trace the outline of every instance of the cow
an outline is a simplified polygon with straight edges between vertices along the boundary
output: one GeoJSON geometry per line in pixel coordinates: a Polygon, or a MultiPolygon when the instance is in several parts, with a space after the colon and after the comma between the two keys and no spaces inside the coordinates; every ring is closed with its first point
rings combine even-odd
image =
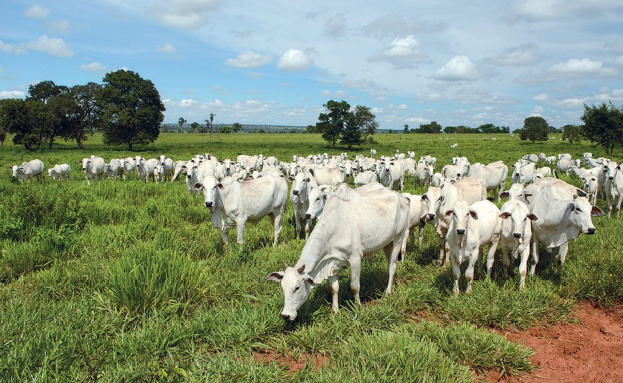
{"type": "Polygon", "coordinates": [[[623,173],[621,170],[621,165],[611,161],[609,164],[605,166],[607,174],[605,189],[606,200],[608,205],[608,216],[610,216],[613,208],[613,200],[618,197],[616,204],[617,217],[619,217],[623,196],[623,173]]]}
{"type": "Polygon", "coordinates": [[[345,181],[344,174],[337,166],[321,166],[320,165],[309,168],[309,172],[315,179],[318,185],[330,185],[336,187],[345,181]]]}
{"type": "Polygon", "coordinates": [[[521,160],[512,165],[514,169],[511,177],[512,183],[518,183],[525,184],[533,182],[535,174],[536,167],[535,163],[522,161],[521,160]]]}
{"type": "Polygon", "coordinates": [[[478,263],[479,270],[482,270],[482,260],[483,246],[490,244],[487,256],[487,276],[489,276],[494,262],[494,255],[498,245],[502,223],[500,216],[500,210],[489,200],[477,201],[470,205],[465,201],[460,200],[455,202],[452,208],[445,211],[444,216],[452,217],[448,227],[447,240],[449,247],[454,279],[453,294],[459,296],[459,280],[461,272],[460,267],[464,261],[469,261],[465,274],[467,282],[466,294],[471,294],[474,275],[474,266],[478,263]]]}
{"type": "Polygon", "coordinates": [[[370,152],[370,156],[371,158],[375,158],[375,157],[377,153],[378,152],[374,149],[371,149],[370,152]]]}
{"type": "Polygon", "coordinates": [[[92,156],[91,157],[83,158],[80,162],[85,173],[88,185],[90,185],[91,178],[96,184],[97,180],[101,181],[103,177],[105,170],[106,166],[104,159],[100,157],[92,156]]]}
{"type": "Polygon", "coordinates": [[[577,166],[576,162],[571,160],[565,159],[560,159],[557,163],[557,170],[566,174],[568,174],[571,169],[577,166]]]}
{"type": "Polygon", "coordinates": [[[430,183],[431,186],[440,187],[444,180],[444,178],[441,173],[434,173],[431,178],[430,183]]]}
{"type": "Polygon", "coordinates": [[[532,236],[532,222],[538,220],[537,216],[531,213],[527,205],[523,202],[517,199],[511,199],[504,204],[500,209],[502,221],[500,240],[502,251],[502,261],[505,275],[507,275],[510,264],[509,251],[514,259],[520,258],[520,264],[519,268],[520,276],[520,283],[519,290],[522,291],[525,287],[525,279],[527,272],[527,264],[530,254],[530,244],[532,236]]]}
{"type": "Polygon", "coordinates": [[[165,167],[159,163],[154,168],[153,173],[154,181],[157,183],[165,182],[165,167]]]}
{"type": "Polygon", "coordinates": [[[380,182],[385,186],[395,190],[399,189],[403,191],[404,185],[404,168],[402,164],[392,160],[381,160],[377,165],[377,173],[378,173],[380,182]]]}
{"type": "Polygon", "coordinates": [[[188,161],[179,160],[174,163],[174,171],[170,182],[172,182],[176,180],[180,174],[186,174],[186,170],[185,166],[187,162],[188,161]]]}
{"type": "Polygon", "coordinates": [[[123,167],[120,159],[111,159],[109,163],[105,165],[105,173],[108,178],[112,177],[116,179],[120,178],[123,174],[123,167]]]}
{"type": "Polygon", "coordinates": [[[232,227],[237,226],[237,243],[242,246],[244,242],[244,233],[246,222],[256,223],[268,214],[273,225],[273,247],[277,244],[278,238],[281,231],[281,220],[284,213],[288,196],[288,186],[284,178],[280,177],[267,176],[252,180],[239,182],[231,177],[226,177],[220,182],[213,176],[207,175],[202,182],[194,184],[194,190],[203,191],[204,197],[204,206],[211,210],[211,220],[214,227],[220,229],[223,242],[227,245],[229,232],[232,227]]]}
{"type": "Polygon", "coordinates": [[[43,172],[45,167],[43,162],[39,159],[35,159],[27,162],[24,162],[20,165],[16,165],[12,167],[12,174],[13,178],[19,178],[22,184],[27,180],[30,180],[32,184],[34,178],[36,178],[41,184],[42,180],[43,172]]]}
{"type": "Polygon", "coordinates": [[[378,182],[378,175],[373,171],[368,171],[370,170],[362,172],[357,173],[354,177],[354,182],[356,186],[360,186],[376,182],[378,182]]]}
{"type": "Polygon", "coordinates": [[[595,205],[599,186],[598,184],[598,180],[597,176],[591,175],[587,177],[583,177],[581,178],[583,185],[582,189],[587,195],[587,197],[591,203],[591,204],[595,205]]]}
{"type": "Polygon", "coordinates": [[[154,170],[156,166],[160,163],[159,160],[154,158],[146,160],[140,156],[137,160],[137,169],[138,175],[140,179],[144,179],[147,184],[150,178],[154,178],[154,170]]]}
{"type": "Polygon", "coordinates": [[[551,177],[552,175],[552,171],[550,167],[545,166],[535,170],[534,180],[535,179],[543,178],[547,177],[551,177]]]}
{"type": "Polygon", "coordinates": [[[432,165],[428,164],[424,161],[420,161],[417,165],[415,172],[416,177],[420,185],[424,185],[428,186],[429,185],[434,172],[434,169],[432,165]]]}
{"type": "Polygon", "coordinates": [[[533,262],[529,273],[533,276],[539,259],[539,244],[543,243],[548,250],[559,248],[557,256],[560,271],[567,255],[569,242],[581,233],[593,235],[596,231],[590,216],[601,216],[605,214],[598,206],[592,206],[586,197],[580,197],[572,191],[574,187],[570,185],[565,186],[562,180],[543,187],[532,196],[529,206],[530,212],[540,219],[533,221],[532,252],[533,262]]]}
{"type": "Polygon", "coordinates": [[[539,159],[539,157],[535,154],[527,154],[523,156],[522,159],[533,163],[537,163],[539,159]]]}
{"type": "Polygon", "coordinates": [[[170,158],[169,158],[164,155],[160,155],[159,158],[160,165],[163,167],[163,181],[164,183],[164,179],[169,177],[173,173],[175,169],[175,165],[174,161],[170,158]]]}
{"type": "Polygon", "coordinates": [[[56,179],[62,180],[64,176],[66,179],[71,179],[71,170],[69,165],[67,164],[55,164],[55,166],[49,169],[48,170],[48,175],[54,180],[58,180],[56,179]]]}
{"type": "Polygon", "coordinates": [[[468,161],[462,161],[455,164],[449,165],[445,165],[442,169],[441,174],[446,178],[456,177],[458,179],[462,178],[467,176],[469,172],[471,166],[468,161]]]}
{"type": "Polygon", "coordinates": [[[496,161],[485,166],[479,163],[471,165],[468,176],[476,178],[481,183],[485,186],[487,190],[492,190],[498,201],[501,199],[500,195],[503,190],[508,172],[508,167],[501,161],[496,161]]]}
{"type": "Polygon", "coordinates": [[[124,159],[122,164],[123,168],[123,179],[126,180],[126,175],[129,175],[133,173],[136,169],[136,159],[131,157],[128,157],[124,159]]]}
{"type": "MultiPolygon", "coordinates": [[[[406,158],[398,161],[403,165],[404,171],[408,174],[406,175],[413,178],[416,174],[416,165],[417,163],[411,158],[406,158]]],[[[433,170],[431,166],[431,175],[433,170]]]]}
{"type": "Polygon", "coordinates": [[[501,192],[500,195],[501,198],[509,198],[509,200],[518,200],[527,204],[527,199],[525,199],[533,194],[525,191],[524,185],[520,183],[514,183],[509,190],[501,192]]]}
{"type": "Polygon", "coordinates": [[[563,154],[558,154],[557,158],[559,159],[557,160],[566,160],[570,161],[572,160],[572,156],[568,153],[561,153],[563,154]]]}
{"type": "Polygon", "coordinates": [[[299,173],[294,177],[290,177],[287,179],[293,183],[290,192],[290,199],[294,208],[295,224],[297,237],[299,235],[304,236],[305,239],[308,239],[310,230],[311,220],[305,216],[310,204],[309,194],[312,188],[318,186],[314,177],[308,173],[299,173]],[[305,221],[304,230],[304,235],[301,231],[302,227],[301,221],[305,221]]]}
{"type": "Polygon", "coordinates": [[[403,242],[402,249],[403,259],[406,253],[407,239],[408,237],[413,247],[415,240],[414,231],[417,226],[419,229],[418,244],[421,248],[423,237],[423,232],[426,222],[425,218],[426,214],[426,205],[422,200],[422,195],[414,195],[407,193],[400,193],[410,201],[409,208],[409,222],[405,236],[405,240],[403,242]]]}
{"type": "Polygon", "coordinates": [[[465,178],[453,184],[445,183],[440,187],[430,187],[421,199],[426,205],[426,221],[434,225],[437,235],[440,249],[439,258],[440,265],[443,265],[448,255],[445,247],[449,218],[444,213],[453,207],[455,202],[461,200],[465,201],[469,204],[486,199],[486,188],[479,182],[472,178],[465,178]]]}
{"type": "Polygon", "coordinates": [[[332,311],[338,313],[339,271],[348,265],[351,269],[351,287],[356,303],[360,304],[360,279],[362,259],[369,257],[383,248],[389,265],[389,279],[385,292],[390,295],[394,282],[394,277],[409,218],[409,201],[399,194],[386,188],[378,189],[378,184],[362,186],[358,192],[352,192],[346,184],[339,187],[335,195],[328,199],[324,212],[306,243],[296,264],[292,268],[284,263],[285,270],[269,274],[266,279],[280,282],[284,295],[284,307],[280,315],[286,320],[294,321],[300,308],[308,298],[312,288],[329,278],[332,292],[332,311]],[[366,194],[365,188],[370,188],[375,190],[366,194]]]}
{"type": "Polygon", "coordinates": [[[435,168],[437,159],[436,158],[429,155],[421,156],[418,162],[423,161],[430,165],[432,165],[434,169],[435,168]]]}

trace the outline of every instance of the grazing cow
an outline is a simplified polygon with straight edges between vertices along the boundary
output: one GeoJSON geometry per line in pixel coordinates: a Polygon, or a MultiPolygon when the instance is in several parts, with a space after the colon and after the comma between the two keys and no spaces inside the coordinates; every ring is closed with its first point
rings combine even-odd
{"type": "Polygon", "coordinates": [[[378,178],[377,174],[373,171],[366,171],[357,173],[354,177],[354,182],[356,186],[366,185],[371,183],[378,182],[378,178]]]}
{"type": "Polygon", "coordinates": [[[429,187],[428,191],[421,198],[426,205],[427,212],[426,217],[427,222],[433,224],[436,230],[440,248],[439,259],[440,265],[443,265],[447,258],[445,242],[450,218],[445,215],[445,212],[453,207],[455,202],[460,200],[465,201],[469,204],[486,199],[486,189],[481,183],[472,178],[465,178],[453,184],[445,183],[440,187],[429,187]]]}
{"type": "Polygon", "coordinates": [[[415,172],[416,177],[420,185],[429,185],[434,172],[433,166],[426,163],[425,161],[420,161],[417,165],[415,172]]]}
{"type": "Polygon", "coordinates": [[[436,158],[429,155],[428,155],[420,157],[418,162],[423,161],[430,165],[432,165],[434,169],[435,168],[437,159],[436,158]]]}
{"type": "Polygon", "coordinates": [[[535,174],[536,168],[535,163],[522,161],[518,161],[511,166],[515,169],[514,170],[511,177],[512,183],[518,183],[525,184],[533,182],[535,174]]]}
{"type": "Polygon", "coordinates": [[[520,258],[520,264],[519,268],[520,276],[520,283],[519,290],[522,291],[525,287],[525,279],[527,271],[527,264],[530,253],[530,244],[532,236],[532,221],[537,221],[537,216],[531,213],[527,205],[522,201],[515,199],[511,199],[504,204],[500,210],[501,211],[502,225],[500,238],[503,258],[502,258],[504,274],[507,275],[510,264],[509,251],[514,259],[520,258]]]}
{"type": "Polygon", "coordinates": [[[545,166],[535,170],[534,180],[535,179],[543,178],[547,177],[551,177],[552,175],[552,171],[550,167],[545,166]]]}
{"type": "Polygon", "coordinates": [[[187,162],[188,161],[179,160],[174,163],[174,170],[173,175],[171,179],[171,182],[175,181],[181,173],[182,174],[186,174],[186,170],[185,166],[187,162]]]}
{"type": "Polygon", "coordinates": [[[202,182],[194,184],[194,188],[199,191],[203,190],[204,198],[204,206],[211,210],[211,220],[214,227],[221,229],[222,240],[227,246],[229,229],[237,225],[237,243],[242,246],[244,242],[244,230],[247,222],[256,223],[268,214],[273,224],[274,232],[274,241],[272,245],[276,245],[281,229],[281,220],[284,213],[288,196],[288,186],[284,178],[280,177],[266,176],[254,180],[239,182],[231,177],[227,177],[220,182],[213,176],[207,175],[202,182]]]}
{"type": "Polygon", "coordinates": [[[402,164],[395,161],[387,160],[381,160],[377,165],[377,172],[379,175],[379,179],[381,183],[385,186],[395,190],[399,189],[403,191],[404,185],[404,168],[402,164]]]}
{"type": "Polygon", "coordinates": [[[71,170],[69,165],[67,164],[60,164],[62,165],[54,164],[56,165],[52,168],[48,169],[48,174],[53,180],[62,179],[64,175],[67,179],[71,179],[71,170]]]}
{"type": "Polygon", "coordinates": [[[537,163],[539,159],[539,157],[535,154],[527,154],[523,156],[522,159],[533,163],[537,163]]]}
{"type": "Polygon", "coordinates": [[[94,183],[102,180],[105,171],[106,165],[104,159],[100,157],[93,156],[85,158],[80,162],[85,173],[88,185],[90,185],[90,180],[93,179],[94,183]]]}
{"type": "Polygon", "coordinates": [[[589,175],[590,176],[581,178],[583,185],[583,190],[587,195],[587,197],[591,203],[591,204],[596,205],[596,199],[598,191],[598,180],[597,176],[589,175]]]}
{"type": "Polygon", "coordinates": [[[23,162],[20,166],[16,165],[12,167],[12,174],[13,178],[19,178],[22,184],[27,180],[30,180],[32,184],[34,177],[41,183],[44,169],[44,164],[40,159],[35,159],[28,162],[23,162]]]}
{"type": "Polygon", "coordinates": [[[564,153],[562,154],[558,154],[558,160],[560,160],[564,159],[570,161],[572,160],[572,156],[568,153],[564,153]]]}
{"type": "Polygon", "coordinates": [[[365,185],[357,192],[353,192],[346,184],[337,189],[336,194],[328,199],[324,212],[306,243],[298,260],[294,267],[289,267],[286,263],[284,272],[275,272],[268,275],[267,279],[280,282],[284,295],[284,307],[280,315],[285,319],[291,321],[295,320],[299,309],[307,299],[313,287],[321,283],[328,278],[331,284],[332,294],[332,309],[336,314],[339,309],[338,297],[339,287],[338,273],[344,267],[351,266],[351,281],[350,286],[354,294],[355,300],[359,305],[361,260],[371,256],[376,252],[383,249],[389,264],[389,278],[386,290],[387,294],[391,293],[397,264],[409,219],[409,203],[407,199],[396,192],[383,188],[378,190],[378,185],[365,185]],[[375,191],[366,193],[365,188],[371,188],[375,191]]]}
{"type": "Polygon", "coordinates": [[[498,201],[501,199],[500,194],[503,190],[508,172],[508,167],[501,161],[496,161],[485,166],[478,163],[471,166],[468,176],[476,178],[481,183],[485,186],[487,190],[492,190],[497,197],[498,201]]]}
{"type": "MultiPolygon", "coordinates": [[[[535,214],[539,219],[533,222],[532,251],[533,263],[529,274],[534,275],[539,258],[539,243],[543,243],[548,250],[559,248],[557,258],[559,262],[559,271],[564,263],[568,249],[569,242],[582,233],[592,235],[596,231],[590,216],[600,216],[605,214],[599,207],[591,205],[587,198],[581,197],[571,191],[572,185],[564,186],[564,181],[554,180],[559,183],[552,183],[543,187],[532,196],[529,206],[531,213],[535,214]]],[[[542,181],[551,179],[542,179],[542,181]]]]}
{"type": "Polygon", "coordinates": [[[138,175],[140,179],[144,179],[147,184],[150,178],[154,178],[154,170],[156,166],[160,163],[159,160],[154,158],[146,160],[140,156],[137,160],[137,169],[138,175]]]}
{"type": "Polygon", "coordinates": [[[153,173],[154,181],[157,183],[165,182],[165,167],[159,163],[154,168],[153,173]]]}
{"type": "Polygon", "coordinates": [[[434,173],[431,178],[430,183],[431,186],[440,187],[444,180],[444,178],[441,173],[434,173]]]}
{"type": "Polygon", "coordinates": [[[612,201],[618,197],[616,204],[617,217],[619,217],[620,213],[621,206],[623,198],[623,173],[621,170],[621,165],[617,165],[615,162],[611,162],[605,166],[607,174],[606,181],[605,189],[606,199],[607,200],[609,213],[608,214],[610,217],[612,210],[613,206],[612,201]]]}
{"type": "Polygon", "coordinates": [[[577,165],[575,161],[564,159],[560,159],[557,163],[557,170],[566,174],[568,174],[571,169],[575,167],[577,165]]]}
{"type": "Polygon", "coordinates": [[[408,158],[413,159],[414,159],[415,155],[415,152],[413,151],[409,151],[407,152],[408,158]]]}
{"type": "Polygon", "coordinates": [[[120,159],[111,159],[109,163],[105,165],[105,173],[107,177],[114,177],[114,179],[116,179],[120,178],[123,174],[123,167],[120,159]]]}
{"type": "Polygon", "coordinates": [[[528,202],[526,198],[532,195],[531,193],[525,191],[524,185],[520,183],[514,183],[508,191],[504,191],[500,193],[500,198],[509,198],[509,200],[517,200],[523,202],[527,204],[528,202]]]}
{"type": "Polygon", "coordinates": [[[160,155],[159,159],[160,165],[164,166],[163,167],[164,180],[164,178],[168,178],[171,174],[173,174],[175,168],[175,164],[172,159],[167,157],[164,155],[160,155]]]}
{"type": "MultiPolygon", "coordinates": [[[[402,164],[405,172],[406,172],[408,177],[414,177],[416,174],[416,161],[411,158],[407,158],[397,161],[402,164]]],[[[431,175],[433,171],[431,166],[431,175]]]]}
{"type": "Polygon", "coordinates": [[[450,148],[454,148],[458,147],[458,144],[456,143],[452,145],[451,144],[450,148]]]}
{"type": "Polygon", "coordinates": [[[241,164],[244,168],[246,168],[248,172],[253,172],[251,171],[256,170],[260,171],[261,169],[261,163],[258,156],[239,155],[238,157],[237,155],[237,162],[241,164]]]}
{"type": "Polygon", "coordinates": [[[133,173],[136,169],[136,159],[131,157],[128,157],[124,159],[122,164],[123,168],[123,179],[126,180],[126,175],[129,175],[133,173]]]}
{"type": "Polygon", "coordinates": [[[422,195],[414,195],[407,193],[400,193],[410,201],[409,208],[409,222],[402,247],[403,259],[406,253],[407,237],[408,237],[413,247],[415,239],[414,232],[415,228],[419,226],[418,244],[421,248],[423,237],[423,232],[426,222],[425,217],[427,212],[426,209],[426,205],[422,199],[422,195]]]}
{"type": "Polygon", "coordinates": [[[318,185],[330,185],[336,187],[340,184],[344,182],[344,173],[336,166],[321,166],[320,165],[309,168],[309,173],[315,178],[318,185]]]}
{"type": "Polygon", "coordinates": [[[465,260],[469,262],[465,273],[467,284],[466,294],[471,294],[474,274],[474,267],[477,262],[481,276],[483,246],[490,244],[487,259],[487,276],[489,276],[494,262],[494,255],[498,245],[502,223],[500,216],[500,210],[491,202],[487,200],[482,200],[469,205],[464,201],[456,201],[452,209],[448,209],[444,215],[452,218],[448,228],[447,239],[449,247],[454,279],[453,293],[459,296],[459,280],[461,272],[460,267],[465,260]]]}
{"type": "Polygon", "coordinates": [[[296,234],[302,236],[306,239],[308,239],[310,230],[311,220],[305,216],[310,204],[310,199],[309,197],[312,187],[318,186],[314,177],[308,173],[299,173],[294,177],[289,177],[288,180],[292,182],[292,185],[290,193],[290,199],[294,208],[295,223],[296,229],[296,234]],[[305,221],[304,229],[304,233],[301,232],[302,226],[301,221],[305,221]]]}
{"type": "Polygon", "coordinates": [[[375,149],[371,149],[370,152],[370,157],[373,158],[376,156],[377,152],[375,149]]]}

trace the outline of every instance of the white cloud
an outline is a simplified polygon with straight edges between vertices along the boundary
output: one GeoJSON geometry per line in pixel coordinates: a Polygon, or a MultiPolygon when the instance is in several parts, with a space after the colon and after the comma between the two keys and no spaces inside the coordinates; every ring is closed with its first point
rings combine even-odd
{"type": "Polygon", "coordinates": [[[534,45],[530,44],[525,44],[513,47],[512,47],[504,51],[497,55],[486,58],[487,61],[493,64],[503,66],[517,66],[532,65],[537,63],[541,60],[541,56],[537,53],[534,45]]]}
{"type": "Polygon", "coordinates": [[[1,51],[8,54],[23,54],[27,52],[27,50],[24,44],[7,44],[0,40],[0,51],[1,51]]]}
{"type": "Polygon", "coordinates": [[[541,93],[533,98],[534,101],[540,102],[544,102],[549,100],[549,98],[548,94],[544,93],[541,93]]]}
{"type": "Polygon", "coordinates": [[[426,124],[430,123],[431,121],[432,120],[421,117],[410,117],[405,119],[405,120],[407,123],[426,124]]]}
{"type": "Polygon", "coordinates": [[[532,19],[552,19],[565,18],[570,16],[583,17],[602,14],[616,9],[621,7],[621,2],[617,0],[593,0],[589,1],[583,0],[516,0],[513,6],[516,16],[521,18],[532,19]]]}
{"type": "Polygon", "coordinates": [[[436,70],[433,77],[438,80],[449,81],[469,81],[478,79],[480,76],[480,72],[475,64],[466,56],[455,56],[444,65],[436,70]]]}
{"type": "Polygon", "coordinates": [[[311,58],[304,52],[300,50],[294,49],[290,49],[282,55],[279,59],[277,67],[280,69],[290,71],[301,71],[306,69],[310,67],[312,62],[311,58]]]}
{"type": "Polygon", "coordinates": [[[345,34],[346,24],[346,19],[343,14],[337,14],[331,18],[325,23],[324,30],[324,35],[335,38],[343,36],[345,34]]]}
{"type": "Polygon", "coordinates": [[[239,112],[246,113],[259,113],[267,111],[270,107],[270,103],[262,103],[261,101],[254,99],[247,100],[241,101],[234,104],[233,109],[239,112]]]}
{"type": "Polygon", "coordinates": [[[55,21],[48,23],[48,28],[50,33],[55,34],[68,34],[70,31],[70,24],[67,20],[64,20],[60,21],[55,21]]]}
{"type": "Polygon", "coordinates": [[[408,109],[408,106],[405,104],[401,104],[397,107],[399,108],[397,109],[404,110],[408,109]]]}
{"type": "Polygon", "coordinates": [[[175,47],[171,44],[167,42],[164,45],[156,47],[156,51],[162,53],[171,55],[176,53],[177,51],[175,47]]]}
{"type": "Polygon", "coordinates": [[[618,67],[623,67],[623,55],[619,56],[617,56],[613,61],[613,65],[617,66],[618,67]]]}
{"type": "Polygon", "coordinates": [[[581,59],[571,59],[566,62],[554,64],[533,79],[539,81],[553,81],[566,80],[576,78],[605,77],[610,77],[618,75],[618,71],[614,68],[610,67],[605,67],[601,61],[597,61],[586,58],[581,59]]]}
{"type": "Polygon", "coordinates": [[[367,36],[379,38],[394,37],[419,34],[423,32],[437,32],[445,29],[445,25],[443,23],[421,22],[415,19],[402,16],[395,14],[388,14],[371,22],[363,27],[363,33],[367,36]]]}
{"type": "Polygon", "coordinates": [[[97,62],[93,62],[89,64],[84,64],[79,66],[79,69],[96,73],[104,73],[107,71],[107,67],[97,62]]]}
{"type": "Polygon", "coordinates": [[[445,99],[445,98],[444,94],[432,92],[434,93],[417,93],[416,97],[419,102],[433,102],[440,101],[445,99]]]}
{"type": "Polygon", "coordinates": [[[330,98],[343,99],[347,97],[348,95],[347,91],[342,90],[338,90],[334,92],[332,92],[329,90],[325,90],[321,93],[321,97],[326,98],[330,98]]]}
{"type": "Polygon", "coordinates": [[[420,50],[421,47],[419,42],[412,34],[405,37],[394,39],[384,50],[371,57],[369,61],[373,62],[378,61],[385,61],[390,63],[397,69],[412,68],[417,63],[421,62],[426,57],[420,50]]]}
{"type": "Polygon", "coordinates": [[[267,55],[262,55],[258,53],[250,51],[247,51],[240,54],[235,58],[231,58],[226,60],[225,64],[231,66],[241,68],[255,68],[260,66],[269,64],[272,60],[272,57],[267,55]]]}
{"type": "Polygon", "coordinates": [[[376,115],[381,114],[384,112],[384,109],[380,107],[372,107],[371,110],[372,113],[376,115]]]}
{"type": "Polygon", "coordinates": [[[49,14],[51,12],[47,9],[43,7],[38,4],[34,4],[29,8],[25,11],[25,16],[30,18],[41,19],[45,19],[49,14]]]}
{"type": "Polygon", "coordinates": [[[566,98],[561,100],[557,100],[554,104],[558,107],[573,109],[578,109],[583,108],[585,101],[583,98],[577,97],[573,97],[569,98],[566,98]]]}
{"type": "Polygon", "coordinates": [[[5,90],[1,90],[3,91],[0,91],[0,99],[4,99],[15,98],[21,99],[25,98],[26,95],[24,91],[14,90],[9,91],[5,90]]]}
{"type": "Polygon", "coordinates": [[[56,57],[66,57],[68,58],[73,56],[74,52],[68,48],[64,41],[59,38],[50,38],[46,35],[42,35],[37,41],[32,41],[25,44],[26,48],[33,50],[42,52],[47,53],[56,57]]]}
{"type": "Polygon", "coordinates": [[[153,7],[150,12],[160,23],[174,28],[187,29],[195,29],[206,25],[208,14],[219,8],[224,1],[222,0],[169,0],[167,6],[161,7],[153,7]]]}
{"type": "Polygon", "coordinates": [[[342,83],[343,88],[351,89],[364,90],[376,88],[377,86],[373,81],[366,79],[361,79],[357,80],[347,80],[342,83]]]}

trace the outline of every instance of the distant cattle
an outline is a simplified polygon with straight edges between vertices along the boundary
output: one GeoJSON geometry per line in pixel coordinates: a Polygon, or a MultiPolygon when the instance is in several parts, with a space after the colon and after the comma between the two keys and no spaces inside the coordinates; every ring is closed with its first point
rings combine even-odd
{"type": "Polygon", "coordinates": [[[85,173],[88,185],[90,185],[90,180],[93,180],[94,182],[101,181],[105,172],[106,166],[104,159],[100,157],[94,156],[83,158],[83,160],[79,162],[82,164],[82,168],[85,173]]]}
{"type": "Polygon", "coordinates": [[[55,164],[55,166],[49,169],[48,170],[48,174],[53,180],[57,180],[57,179],[61,180],[64,176],[67,179],[71,179],[71,170],[70,165],[66,164],[55,164]]]}

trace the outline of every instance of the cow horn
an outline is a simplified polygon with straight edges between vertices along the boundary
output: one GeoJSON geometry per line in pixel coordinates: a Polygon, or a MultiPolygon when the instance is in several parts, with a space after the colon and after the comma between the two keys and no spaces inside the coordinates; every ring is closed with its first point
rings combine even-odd
{"type": "Polygon", "coordinates": [[[305,269],[305,265],[302,265],[301,267],[297,269],[298,273],[301,274],[303,273],[305,269]]]}
{"type": "Polygon", "coordinates": [[[283,263],[284,268],[286,269],[290,267],[285,261],[282,261],[283,263]]]}

